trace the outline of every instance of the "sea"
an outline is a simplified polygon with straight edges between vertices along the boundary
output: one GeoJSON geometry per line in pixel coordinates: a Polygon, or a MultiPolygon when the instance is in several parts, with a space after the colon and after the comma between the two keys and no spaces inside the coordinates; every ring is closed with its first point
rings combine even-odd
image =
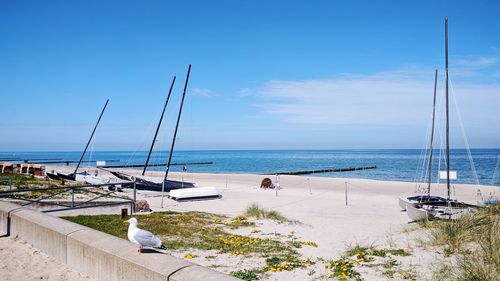
{"type": "MultiPolygon", "coordinates": [[[[192,164],[171,166],[170,171],[181,171],[185,168],[187,173],[236,173],[269,174],[310,170],[317,170],[377,166],[373,169],[344,172],[316,173],[302,177],[313,177],[363,178],[368,179],[398,181],[425,181],[428,176],[429,151],[417,149],[396,149],[360,150],[221,150],[199,151],[174,151],[171,163],[183,163],[212,162],[212,164],[192,164]]],[[[450,153],[450,169],[457,172],[457,178],[454,183],[475,183],[500,186],[500,149],[471,149],[470,152],[464,149],[452,149],[450,153]]],[[[106,165],[131,165],[144,164],[147,156],[147,151],[94,151],[86,153],[82,166],[95,167],[97,161],[107,160],[106,165]]],[[[20,161],[29,160],[37,162],[68,161],[79,161],[82,152],[0,152],[0,161],[20,161]]],[[[438,180],[438,170],[446,170],[443,151],[434,150],[432,179],[433,183],[438,180]]],[[[150,164],[166,164],[168,159],[169,151],[156,151],[151,156],[150,164]]],[[[165,167],[149,167],[148,170],[165,170],[165,167]]],[[[60,163],[56,165],[66,165],[66,163],[60,163]]],[[[77,163],[69,163],[71,167],[77,163]]]]}

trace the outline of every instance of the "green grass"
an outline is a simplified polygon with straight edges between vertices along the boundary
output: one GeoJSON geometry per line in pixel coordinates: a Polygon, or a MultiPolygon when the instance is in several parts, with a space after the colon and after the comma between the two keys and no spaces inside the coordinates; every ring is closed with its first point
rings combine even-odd
{"type": "Polygon", "coordinates": [[[400,248],[396,249],[379,249],[372,247],[364,247],[357,245],[354,246],[349,248],[348,248],[345,253],[346,256],[370,256],[385,257],[389,255],[398,256],[410,256],[411,254],[410,252],[400,248]]]}
{"type": "MultiPolygon", "coordinates": [[[[264,259],[265,267],[231,272],[232,275],[244,280],[257,280],[269,271],[289,271],[299,268],[305,268],[315,263],[310,260],[301,258],[296,249],[304,245],[316,247],[315,242],[298,242],[293,239],[284,241],[268,238],[261,238],[250,235],[239,235],[230,233],[227,229],[234,229],[244,227],[254,227],[255,223],[248,221],[246,216],[241,216],[230,218],[225,216],[202,212],[159,212],[150,214],[134,216],[138,219],[140,228],[150,231],[161,238],[165,247],[171,250],[190,250],[194,249],[205,250],[216,250],[218,254],[229,254],[233,256],[251,256],[264,259]]],[[[127,240],[128,225],[124,223],[119,215],[99,215],[97,216],[85,216],[63,217],[65,219],[127,240]]],[[[217,257],[212,254],[205,259],[213,259],[217,257]]],[[[277,236],[282,239],[286,236],[277,236]]]]}
{"type": "Polygon", "coordinates": [[[263,273],[261,269],[250,269],[252,270],[242,269],[244,270],[234,271],[230,273],[233,277],[235,277],[244,280],[249,281],[260,280],[260,275],[263,273]]]}
{"type": "MultiPolygon", "coordinates": [[[[256,253],[268,255],[274,254],[285,255],[298,255],[294,248],[288,243],[267,238],[265,239],[233,234],[226,231],[225,228],[234,228],[251,226],[255,225],[240,217],[232,219],[224,216],[201,212],[159,212],[146,215],[140,215],[136,216],[139,222],[139,227],[150,231],[161,238],[165,247],[172,250],[179,249],[187,249],[216,250],[220,253],[230,253],[234,255],[243,255],[252,253],[256,253]]],[[[118,237],[126,239],[128,226],[122,222],[122,219],[117,215],[100,215],[98,216],[86,216],[64,217],[64,219],[90,227],[118,237]]]]}
{"type": "MultiPolygon", "coordinates": [[[[8,178],[12,179],[12,184],[14,188],[19,189],[24,189],[37,187],[41,188],[46,187],[52,187],[61,186],[61,181],[53,181],[43,178],[32,177],[31,175],[22,174],[16,173],[0,173],[0,178],[8,178]]],[[[0,186],[4,189],[9,187],[9,182],[5,181],[0,182],[0,186]]],[[[73,185],[76,183],[69,183],[65,185],[67,186],[73,184],[73,185]]]]}
{"type": "Polygon", "coordinates": [[[279,212],[275,210],[266,210],[255,203],[246,208],[245,215],[245,216],[254,218],[259,219],[268,219],[273,220],[279,222],[298,223],[298,221],[294,221],[289,219],[284,216],[279,212]]]}
{"type": "MultiPolygon", "coordinates": [[[[354,260],[354,265],[358,264],[360,266],[372,268],[379,268],[384,276],[390,279],[394,278],[398,276],[404,279],[414,280],[416,277],[408,271],[401,268],[401,262],[394,257],[404,257],[412,255],[409,251],[400,248],[396,249],[378,249],[372,246],[368,247],[364,247],[356,244],[355,246],[349,247],[346,251],[344,255],[351,258],[344,258],[344,260],[349,260],[352,264],[354,260]]],[[[341,271],[339,271],[336,276],[343,277],[341,271]]],[[[347,274],[345,271],[343,275],[347,274]]]]}

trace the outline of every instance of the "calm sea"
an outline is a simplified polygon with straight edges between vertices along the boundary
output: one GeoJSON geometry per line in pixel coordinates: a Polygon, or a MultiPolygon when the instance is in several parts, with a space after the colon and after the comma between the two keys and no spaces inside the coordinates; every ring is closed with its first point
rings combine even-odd
{"type": "MultiPolygon", "coordinates": [[[[314,176],[362,178],[383,180],[412,181],[424,178],[426,174],[426,164],[422,165],[422,161],[425,157],[422,150],[414,149],[406,149],[402,150],[272,150],[210,151],[175,151],[172,162],[179,163],[212,161],[212,165],[187,165],[188,172],[233,173],[255,173],[260,174],[293,171],[356,167],[371,166],[376,165],[377,169],[345,172],[313,174],[314,176]]],[[[479,183],[500,185],[498,161],[500,149],[473,149],[471,152],[479,183]]],[[[116,162],[108,162],[109,165],[144,164],[147,155],[146,151],[137,152],[121,151],[87,153],[85,160],[120,160],[116,162]]],[[[451,153],[451,169],[457,171],[458,175],[457,183],[475,183],[475,178],[466,149],[453,149],[451,153]]],[[[79,160],[81,152],[0,152],[0,159],[10,158],[27,159],[52,159],[79,160]]],[[[165,150],[153,153],[150,164],[166,163],[168,154],[165,150]]],[[[441,161],[441,170],[445,169],[443,160],[439,161],[439,151],[435,151],[433,179],[436,180],[438,167],[441,161]]],[[[173,166],[170,171],[181,171],[183,166],[173,166]]],[[[149,170],[164,170],[164,167],[153,167],[149,170]]],[[[95,162],[83,164],[85,166],[95,166],[95,162]]]]}

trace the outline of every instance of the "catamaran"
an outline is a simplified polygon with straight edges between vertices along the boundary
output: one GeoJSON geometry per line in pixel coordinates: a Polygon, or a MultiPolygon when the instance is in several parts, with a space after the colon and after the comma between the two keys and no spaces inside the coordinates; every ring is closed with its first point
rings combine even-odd
{"type": "MultiPolygon", "coordinates": [[[[189,68],[185,88],[183,94],[178,117],[171,148],[167,165],[166,166],[166,172],[163,181],[159,183],[144,179],[145,178],[130,175],[122,172],[106,170],[118,178],[124,180],[132,182],[126,186],[132,188],[135,184],[135,188],[139,190],[160,191],[166,191],[168,192],[175,189],[188,188],[194,188],[194,184],[190,182],[168,180],[167,177],[171,162],[172,155],[181,114],[189,76],[189,68]]],[[[165,111],[170,99],[173,87],[177,78],[174,76],[158,123],[145,163],[143,167],[142,176],[144,176],[149,164],[150,157],[154,147],[159,130],[161,126],[165,111]]]]}
{"type": "Polygon", "coordinates": [[[450,219],[455,219],[468,212],[481,207],[476,205],[466,203],[451,199],[450,168],[450,157],[449,134],[449,86],[448,63],[448,19],[446,16],[445,21],[445,91],[446,113],[446,172],[444,173],[447,183],[447,195],[446,200],[426,201],[415,203],[407,203],[406,205],[407,215],[411,220],[416,221],[435,218],[450,219]]]}
{"type": "Polygon", "coordinates": [[[398,202],[401,209],[405,211],[407,210],[407,205],[414,205],[419,203],[428,202],[443,202],[447,200],[440,196],[431,196],[432,171],[433,155],[434,130],[435,124],[436,93],[437,83],[438,69],[435,70],[434,91],[433,105],[432,120],[431,132],[430,141],[430,150],[428,166],[428,178],[426,194],[407,197],[405,198],[398,198],[398,202]]]}

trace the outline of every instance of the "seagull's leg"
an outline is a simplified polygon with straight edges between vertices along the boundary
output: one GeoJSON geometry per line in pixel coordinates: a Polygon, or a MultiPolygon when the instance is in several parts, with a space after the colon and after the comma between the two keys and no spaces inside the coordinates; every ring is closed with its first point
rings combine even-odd
{"type": "Polygon", "coordinates": [[[138,251],[139,256],[142,252],[142,246],[140,246],[138,250],[138,251]]]}

